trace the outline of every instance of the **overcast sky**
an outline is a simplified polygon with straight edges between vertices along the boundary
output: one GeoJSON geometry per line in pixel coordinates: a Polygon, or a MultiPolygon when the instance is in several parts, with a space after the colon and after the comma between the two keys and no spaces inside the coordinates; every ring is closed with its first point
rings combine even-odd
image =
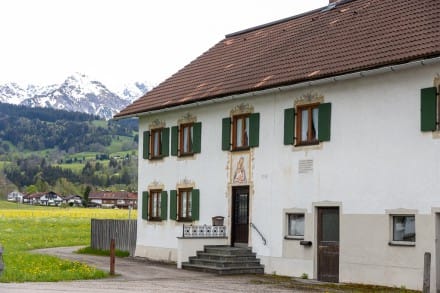
{"type": "Polygon", "coordinates": [[[69,75],[75,72],[83,73],[102,82],[110,87],[116,87],[120,84],[132,81],[142,81],[151,86],[155,86],[210,48],[223,38],[226,34],[298,14],[328,5],[328,0],[181,0],[0,0],[0,83],[11,81],[44,85],[61,82],[69,75]]]}

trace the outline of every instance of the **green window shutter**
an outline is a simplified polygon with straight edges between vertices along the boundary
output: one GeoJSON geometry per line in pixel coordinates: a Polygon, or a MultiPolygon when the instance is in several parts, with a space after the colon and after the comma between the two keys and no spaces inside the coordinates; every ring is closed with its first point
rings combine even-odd
{"type": "Polygon", "coordinates": [[[249,146],[252,147],[257,147],[259,144],[259,138],[260,114],[258,113],[254,113],[249,116],[249,146]]]}
{"type": "Polygon", "coordinates": [[[161,196],[161,218],[162,220],[166,220],[167,219],[167,215],[168,199],[167,201],[168,197],[167,191],[162,191],[161,196]]]}
{"type": "Polygon", "coordinates": [[[436,87],[431,87],[429,88],[425,88],[421,89],[421,131],[436,131],[437,111],[437,91],[436,87]]]}
{"type": "Polygon", "coordinates": [[[230,150],[231,142],[231,118],[229,117],[222,119],[222,150],[230,150]]]}
{"type": "Polygon", "coordinates": [[[295,121],[295,108],[284,109],[284,145],[290,145],[294,144],[295,121]]]}
{"type": "Polygon", "coordinates": [[[321,141],[330,141],[331,125],[331,103],[324,103],[319,105],[318,110],[319,108],[318,121],[318,140],[321,141]]]}
{"type": "Polygon", "coordinates": [[[149,155],[150,137],[150,132],[148,131],[144,131],[143,134],[143,159],[149,159],[149,155]]]}
{"type": "Polygon", "coordinates": [[[197,189],[193,189],[192,192],[191,196],[192,196],[191,200],[192,208],[192,220],[195,221],[199,220],[199,215],[200,195],[200,191],[197,189]]]}
{"type": "Polygon", "coordinates": [[[147,220],[148,220],[148,191],[144,191],[142,194],[142,219],[147,220]]]}
{"type": "Polygon", "coordinates": [[[171,128],[171,155],[173,156],[177,156],[178,154],[178,126],[174,126],[172,127],[171,128]]]}
{"type": "Polygon", "coordinates": [[[162,138],[161,153],[162,157],[170,156],[169,155],[169,145],[170,133],[170,129],[168,128],[163,128],[162,131],[162,138]]]}
{"type": "Polygon", "coordinates": [[[192,149],[194,153],[201,153],[201,137],[202,123],[200,122],[196,122],[198,123],[194,123],[193,128],[193,142],[192,149]]]}
{"type": "Polygon", "coordinates": [[[175,220],[177,219],[177,191],[175,190],[170,190],[170,219],[175,220]]]}

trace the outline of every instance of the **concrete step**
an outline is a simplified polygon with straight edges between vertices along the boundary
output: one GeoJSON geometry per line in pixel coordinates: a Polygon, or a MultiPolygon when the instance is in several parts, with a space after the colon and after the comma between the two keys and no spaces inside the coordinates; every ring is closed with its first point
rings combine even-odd
{"type": "Polygon", "coordinates": [[[213,253],[201,251],[198,251],[196,256],[201,258],[208,259],[219,260],[223,259],[225,260],[232,259],[236,259],[244,261],[257,258],[255,253],[246,254],[242,255],[233,255],[227,254],[213,253]]]}
{"type": "Polygon", "coordinates": [[[253,255],[252,250],[249,248],[242,248],[226,246],[205,246],[204,248],[204,252],[213,254],[228,255],[253,255]]]}
{"type": "Polygon", "coordinates": [[[260,265],[260,260],[255,258],[251,259],[244,260],[238,259],[219,259],[217,260],[200,258],[194,257],[190,257],[189,259],[189,263],[192,264],[203,265],[207,266],[220,267],[228,267],[232,268],[239,267],[252,267],[260,265]]]}
{"type": "Polygon", "coordinates": [[[218,267],[205,265],[186,263],[182,263],[182,268],[197,271],[205,272],[214,273],[222,275],[243,274],[263,274],[264,272],[264,266],[260,265],[256,266],[240,267],[218,267]]]}

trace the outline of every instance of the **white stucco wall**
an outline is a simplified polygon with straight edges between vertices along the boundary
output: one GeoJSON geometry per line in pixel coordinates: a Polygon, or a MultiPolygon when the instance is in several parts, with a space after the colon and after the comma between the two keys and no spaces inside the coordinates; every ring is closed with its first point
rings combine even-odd
{"type": "MultiPolygon", "coordinates": [[[[139,195],[155,180],[164,185],[166,190],[176,189],[176,184],[186,179],[195,183],[195,188],[200,189],[200,221],[193,224],[211,224],[211,216],[224,216],[226,225],[230,225],[230,188],[228,184],[229,152],[221,151],[221,119],[229,116],[231,109],[242,103],[251,105],[260,115],[260,145],[253,149],[250,222],[254,222],[269,242],[265,246],[256,232],[250,229],[250,245],[266,265],[266,272],[277,272],[288,275],[297,275],[300,271],[316,278],[316,244],[310,248],[297,247],[294,242],[284,240],[285,216],[282,209],[295,208],[307,210],[305,240],[316,241],[316,221],[314,207],[326,202],[336,203],[340,206],[341,220],[340,280],[361,282],[378,280],[376,283],[417,287],[416,281],[407,281],[409,272],[416,269],[419,276],[424,251],[434,252],[434,217],[431,212],[432,208],[440,207],[440,151],[440,139],[434,139],[432,133],[420,132],[420,88],[432,86],[434,77],[440,73],[440,64],[433,64],[410,69],[267,94],[142,117],[139,121],[140,133],[148,129],[151,122],[156,119],[164,120],[167,128],[178,124],[177,120],[189,112],[202,122],[202,151],[193,158],[179,158],[170,156],[158,161],[139,160],[139,195]],[[317,93],[324,96],[324,102],[332,102],[331,141],[322,143],[319,147],[299,149],[283,145],[284,109],[293,107],[295,99],[307,93],[317,93]],[[427,237],[417,237],[416,248],[388,247],[389,229],[389,216],[385,211],[399,208],[417,210],[416,225],[416,233],[427,237]],[[299,174],[298,163],[304,159],[313,160],[313,173],[299,174]],[[399,260],[397,265],[404,273],[373,275],[374,270],[382,266],[386,272],[394,263],[399,260]],[[375,244],[365,247],[366,237],[355,238],[350,235],[369,235],[375,244]],[[409,250],[411,257],[418,257],[417,261],[407,258],[409,250]]],[[[174,221],[150,222],[142,220],[139,212],[137,246],[175,250],[178,244],[176,237],[182,236],[182,225],[174,221]]],[[[140,153],[142,153],[142,135],[140,135],[140,153]]],[[[140,197],[139,208],[143,204],[140,197]]]]}

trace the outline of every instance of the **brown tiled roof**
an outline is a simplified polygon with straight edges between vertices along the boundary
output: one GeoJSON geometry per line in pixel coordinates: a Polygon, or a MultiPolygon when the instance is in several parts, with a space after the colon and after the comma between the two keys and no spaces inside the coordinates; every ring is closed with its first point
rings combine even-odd
{"type": "Polygon", "coordinates": [[[346,0],[339,2],[335,8],[329,10],[319,9],[297,16],[227,36],[213,47],[115,116],[120,117],[236,94],[255,91],[348,73],[438,56],[440,55],[440,0],[346,0]]]}

